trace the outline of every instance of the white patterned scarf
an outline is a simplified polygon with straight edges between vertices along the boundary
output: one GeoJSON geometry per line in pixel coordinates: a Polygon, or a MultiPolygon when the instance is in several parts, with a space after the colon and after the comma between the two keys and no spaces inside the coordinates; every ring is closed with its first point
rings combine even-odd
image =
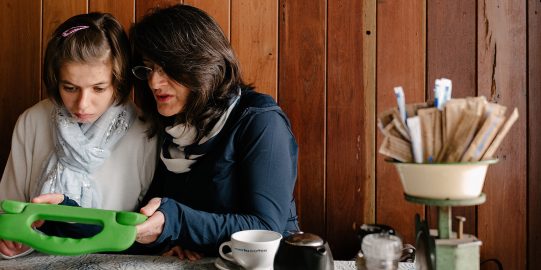
{"type": "Polygon", "coordinates": [[[124,136],[136,117],[136,111],[132,104],[112,106],[92,123],[78,123],[64,107],[54,106],[52,120],[54,124],[53,131],[53,137],[55,141],[55,149],[50,155],[43,172],[40,177],[40,182],[38,194],[53,193],[61,193],[76,201],[81,207],[101,208],[101,196],[91,175],[95,170],[101,166],[110,155],[110,151],[119,140],[124,136]]]}
{"type": "MultiPolygon", "coordinates": [[[[172,144],[167,147],[170,158],[164,157],[163,150],[159,153],[162,160],[169,171],[177,173],[182,173],[190,171],[190,166],[197,161],[196,159],[204,155],[191,155],[187,156],[184,151],[185,147],[193,144],[196,136],[196,128],[192,126],[186,126],[185,123],[167,127],[164,129],[172,138],[172,144]]],[[[199,145],[206,142],[218,134],[224,126],[230,114],[240,98],[240,89],[238,95],[233,98],[228,108],[221,116],[211,131],[198,142],[199,145]]]]}

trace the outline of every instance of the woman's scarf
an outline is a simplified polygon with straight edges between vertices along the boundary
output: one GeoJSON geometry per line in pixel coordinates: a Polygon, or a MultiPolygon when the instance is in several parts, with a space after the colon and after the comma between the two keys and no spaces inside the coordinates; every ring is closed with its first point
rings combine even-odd
{"type": "MultiPolygon", "coordinates": [[[[163,146],[160,156],[168,170],[175,173],[182,173],[190,171],[190,166],[198,160],[196,159],[204,155],[188,155],[184,152],[185,147],[193,144],[196,136],[196,128],[193,126],[187,126],[184,124],[177,124],[177,125],[166,127],[165,130],[172,138],[172,144],[163,146]],[[166,155],[164,157],[164,151],[167,151],[166,155]]],[[[233,98],[228,108],[220,117],[211,131],[198,142],[199,145],[206,142],[218,134],[224,126],[230,114],[240,97],[240,90],[238,95],[233,98]]]]}
{"type": "Polygon", "coordinates": [[[114,145],[124,136],[136,117],[136,109],[129,103],[125,105],[112,106],[93,123],[78,123],[64,107],[56,106],[53,110],[52,120],[54,124],[53,131],[53,138],[55,142],[55,149],[50,155],[43,172],[40,177],[39,194],[52,193],[61,193],[76,201],[81,207],[101,208],[102,200],[92,175],[108,158],[114,145]]]}

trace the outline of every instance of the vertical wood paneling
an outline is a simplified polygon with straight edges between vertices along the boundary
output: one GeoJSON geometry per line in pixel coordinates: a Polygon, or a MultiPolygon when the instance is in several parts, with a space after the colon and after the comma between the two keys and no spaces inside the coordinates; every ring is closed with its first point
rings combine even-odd
{"type": "MultiPolygon", "coordinates": [[[[0,3],[0,114],[1,132],[0,161],[4,166],[9,151],[13,126],[20,113],[40,100],[41,53],[54,28],[72,15],[94,11],[112,12],[128,29],[136,14],[138,19],[151,8],[184,2],[203,9],[216,19],[228,34],[239,57],[246,80],[255,83],[258,90],[273,95],[290,118],[299,147],[298,183],[295,191],[302,230],[320,235],[330,241],[335,258],[346,259],[356,250],[354,231],[362,222],[377,222],[391,225],[405,236],[405,242],[413,243],[414,213],[423,213],[424,207],[404,201],[402,188],[394,168],[384,162],[382,156],[373,152],[382,143],[379,134],[375,143],[374,114],[396,106],[392,88],[400,84],[405,88],[407,103],[419,102],[431,97],[434,78],[445,77],[453,80],[455,97],[483,95],[510,108],[519,107],[520,118],[499,151],[500,164],[491,166],[485,183],[486,203],[477,208],[477,230],[483,259],[496,258],[503,262],[505,269],[537,269],[541,261],[541,251],[537,246],[541,238],[541,181],[541,122],[535,117],[541,113],[538,105],[541,101],[541,8],[540,0],[461,0],[453,1],[433,0],[351,1],[327,0],[5,0],[0,3]],[[376,48],[374,22],[376,13],[378,38],[376,48]]],[[[467,207],[453,212],[468,216],[466,231],[472,234],[475,229],[475,207],[467,207]]]]}
{"type": "Polygon", "coordinates": [[[18,117],[22,112],[40,99],[40,77],[41,65],[40,61],[41,29],[41,3],[33,0],[5,0],[0,2],[0,52],[0,131],[0,167],[4,168],[10,149],[13,128],[18,117]]]}
{"type": "Polygon", "coordinates": [[[485,259],[492,258],[497,258],[502,262],[505,269],[526,269],[526,263],[526,175],[527,166],[526,125],[526,96],[527,92],[526,75],[526,1],[504,0],[506,1],[479,1],[478,12],[478,93],[512,109],[518,106],[520,118],[508,135],[497,153],[500,163],[489,167],[484,189],[487,196],[487,202],[478,207],[479,237],[483,242],[481,257],[485,259]]]}
{"type": "MultiPolygon", "coordinates": [[[[377,10],[377,31],[378,35],[377,50],[377,111],[380,112],[396,106],[396,100],[394,96],[393,87],[401,85],[404,89],[407,103],[421,102],[425,100],[425,1],[395,0],[397,1],[378,1],[377,10]]],[[[404,200],[403,190],[396,170],[392,165],[385,162],[382,156],[378,154],[376,162],[377,179],[376,184],[376,202],[377,206],[376,217],[376,222],[390,225],[405,236],[405,242],[414,243],[414,213],[420,213],[422,217],[424,213],[423,206],[410,203],[404,200]]],[[[378,131],[377,147],[381,144],[382,136],[378,131]]]]}
{"type": "Polygon", "coordinates": [[[538,269],[541,264],[541,249],[538,247],[541,242],[541,180],[541,121],[538,119],[541,114],[541,82],[541,1],[537,0],[530,0],[528,3],[528,53],[528,101],[528,137],[529,141],[528,148],[529,152],[528,159],[529,166],[528,179],[528,221],[529,221],[527,234],[528,244],[528,269],[533,270],[538,269]]]}
{"type": "Polygon", "coordinates": [[[428,0],[427,8],[427,93],[429,98],[433,99],[433,89],[435,79],[444,77],[452,80],[453,86],[453,97],[460,98],[476,95],[476,5],[475,1],[467,0],[445,1],[447,0],[428,0]]]}
{"type": "Polygon", "coordinates": [[[135,21],[134,17],[135,13],[135,5],[134,0],[113,0],[115,1],[107,0],[89,0],[89,11],[92,12],[97,11],[110,13],[117,18],[124,27],[125,31],[129,31],[131,24],[135,21]]]}
{"type": "Polygon", "coordinates": [[[299,145],[298,175],[296,190],[296,199],[301,229],[325,237],[325,107],[326,41],[325,30],[326,0],[280,0],[280,15],[279,20],[280,34],[279,103],[290,119],[296,139],[299,145]]]}
{"type": "MultiPolygon", "coordinates": [[[[462,98],[469,96],[476,96],[476,14],[476,2],[469,0],[448,1],[444,0],[429,0],[427,5],[427,92],[429,99],[433,100],[434,96],[433,89],[435,80],[444,77],[452,80],[453,86],[453,97],[462,98]]],[[[468,207],[453,207],[453,216],[465,216],[464,233],[476,234],[476,206],[468,207]]],[[[429,224],[435,229],[437,222],[437,207],[431,207],[429,224]]],[[[457,221],[453,219],[453,228],[457,229],[457,221]]]]}
{"type": "Polygon", "coordinates": [[[277,99],[278,30],[278,0],[232,0],[231,5],[231,42],[240,62],[241,67],[244,80],[255,85],[257,91],[268,94],[277,99]]]}
{"type": "Polygon", "coordinates": [[[135,7],[136,21],[139,17],[140,18],[146,14],[150,9],[157,7],[163,7],[170,6],[175,4],[182,3],[182,0],[135,0],[135,7]]]}
{"type": "Polygon", "coordinates": [[[364,160],[364,181],[360,191],[363,197],[363,223],[374,223],[376,218],[375,214],[376,208],[376,163],[375,159],[376,151],[376,99],[377,95],[376,90],[376,39],[377,35],[376,28],[377,0],[363,0],[362,13],[363,11],[363,26],[361,30],[364,34],[362,43],[363,45],[363,70],[362,72],[364,96],[363,112],[364,128],[365,132],[364,137],[364,153],[366,160],[364,160]]]}
{"type": "Polygon", "coordinates": [[[365,213],[369,211],[365,206],[372,207],[370,194],[371,190],[367,190],[370,172],[366,170],[367,161],[372,159],[372,155],[366,155],[365,149],[371,147],[373,143],[366,145],[364,138],[373,137],[374,127],[366,129],[365,118],[374,118],[375,112],[366,112],[362,109],[366,103],[365,99],[373,97],[374,89],[364,89],[363,77],[358,75],[363,73],[363,39],[365,34],[363,30],[363,8],[362,1],[348,1],[328,0],[328,32],[327,94],[327,209],[347,209],[347,211],[327,211],[327,237],[333,251],[339,259],[348,259],[354,257],[359,248],[355,230],[364,222],[365,213]]]}
{"type": "Polygon", "coordinates": [[[217,21],[222,29],[225,35],[230,39],[230,4],[231,6],[230,0],[184,0],[184,4],[186,4],[197,7],[205,11],[217,21]]]}
{"type": "MultiPolygon", "coordinates": [[[[57,27],[66,20],[75,15],[87,13],[87,0],[43,0],[43,10],[42,43],[42,57],[45,52],[47,44],[50,39],[52,34],[57,27]]],[[[45,98],[47,96],[46,89],[42,89],[42,98],[45,98]]],[[[43,64],[43,58],[41,61],[43,64]]]]}

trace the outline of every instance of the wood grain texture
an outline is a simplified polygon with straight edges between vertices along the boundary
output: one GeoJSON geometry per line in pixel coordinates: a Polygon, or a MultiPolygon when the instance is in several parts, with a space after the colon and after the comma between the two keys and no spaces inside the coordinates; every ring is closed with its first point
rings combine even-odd
{"type": "Polygon", "coordinates": [[[506,1],[478,1],[478,94],[487,96],[490,100],[511,108],[518,107],[520,117],[506,137],[496,155],[500,162],[489,168],[484,188],[488,201],[478,207],[478,223],[479,237],[483,244],[481,251],[481,259],[498,258],[503,264],[504,269],[526,269],[526,233],[527,147],[527,123],[526,118],[527,109],[526,30],[526,1],[504,0],[506,1]]]}
{"type": "MultiPolygon", "coordinates": [[[[511,108],[519,107],[520,118],[498,152],[501,163],[491,166],[485,185],[487,202],[477,208],[477,227],[472,219],[476,209],[470,206],[462,211],[469,217],[465,231],[477,230],[483,259],[496,258],[503,262],[505,269],[537,269],[541,262],[541,250],[537,247],[541,238],[541,181],[541,123],[538,119],[541,96],[541,0],[460,0],[454,1],[432,0],[373,0],[351,1],[329,0],[125,0],[2,0],[0,4],[0,122],[3,130],[0,147],[0,163],[5,164],[10,147],[12,129],[20,113],[40,100],[41,53],[53,29],[70,16],[91,10],[110,11],[127,25],[133,20],[134,9],[123,4],[134,3],[138,19],[151,8],[184,2],[198,6],[207,11],[223,25],[229,24],[229,29],[247,79],[255,82],[259,90],[273,95],[289,117],[299,146],[298,182],[295,192],[302,230],[317,234],[329,240],[336,258],[345,258],[356,250],[352,233],[361,222],[377,222],[394,226],[407,243],[413,243],[414,213],[424,213],[424,207],[404,201],[402,188],[394,168],[383,161],[382,155],[374,154],[382,139],[374,134],[374,113],[396,106],[392,88],[401,84],[406,91],[406,101],[410,103],[432,98],[434,78],[447,77],[453,80],[455,97],[480,94],[511,108]],[[356,160],[344,158],[354,155],[356,160]],[[359,107],[357,112],[351,104],[359,107]]],[[[486,265],[481,270],[497,269],[486,265]]]]}
{"type": "Polygon", "coordinates": [[[277,76],[278,54],[278,0],[232,0],[231,5],[231,43],[240,62],[243,78],[248,83],[253,83],[258,92],[266,93],[277,99],[277,76]]]}
{"type": "Polygon", "coordinates": [[[299,145],[298,176],[295,194],[301,229],[325,237],[325,141],[325,103],[326,50],[325,29],[326,0],[280,0],[280,7],[279,26],[280,30],[279,93],[278,97],[279,103],[286,113],[291,121],[293,132],[299,145]]]}
{"type": "Polygon", "coordinates": [[[230,0],[184,0],[184,4],[187,4],[196,7],[200,8],[206,12],[216,20],[222,29],[225,35],[230,39],[230,26],[231,22],[230,15],[231,5],[230,0]]]}
{"type": "Polygon", "coordinates": [[[110,13],[118,19],[123,26],[126,31],[129,31],[131,25],[135,20],[135,0],[113,0],[115,1],[107,0],[89,0],[89,12],[97,11],[110,13]]]}
{"type": "Polygon", "coordinates": [[[541,114],[541,80],[541,1],[537,0],[529,0],[528,3],[528,74],[528,133],[528,148],[529,152],[528,157],[528,188],[528,229],[527,233],[528,245],[528,270],[537,270],[541,264],[541,250],[538,245],[541,241],[541,199],[541,165],[541,125],[539,118],[541,114]]]}
{"type": "Polygon", "coordinates": [[[376,208],[376,163],[375,159],[376,153],[376,114],[377,116],[376,105],[377,96],[376,87],[376,39],[377,35],[376,28],[376,23],[377,5],[376,0],[363,0],[363,6],[362,10],[363,14],[362,31],[364,33],[362,41],[363,47],[363,87],[364,91],[363,120],[365,133],[364,142],[364,149],[366,160],[364,161],[365,179],[363,184],[361,193],[364,197],[363,202],[363,221],[366,223],[374,223],[376,218],[375,216],[376,208]]]}
{"type": "MultiPolygon", "coordinates": [[[[425,26],[425,1],[395,0],[397,1],[377,1],[377,31],[378,35],[377,50],[377,112],[382,112],[392,107],[396,107],[396,101],[392,87],[403,86],[407,103],[421,102],[425,100],[425,39],[426,35],[425,26]]],[[[424,217],[424,206],[413,204],[405,201],[401,184],[396,170],[392,165],[385,162],[382,155],[378,154],[376,161],[376,203],[377,207],[376,216],[376,222],[390,225],[403,235],[406,243],[414,243],[414,235],[415,229],[414,218],[416,212],[424,217]]],[[[382,141],[382,134],[378,132],[376,147],[379,147],[382,141]]]]}
{"type": "Polygon", "coordinates": [[[427,90],[429,99],[434,99],[433,90],[435,79],[444,78],[451,79],[453,84],[453,97],[460,98],[476,95],[476,5],[475,1],[467,0],[445,1],[447,0],[428,0],[427,7],[427,90]]]}
{"type": "Polygon", "coordinates": [[[158,7],[165,7],[170,6],[176,4],[182,3],[182,0],[135,0],[135,19],[141,18],[143,16],[147,13],[148,13],[150,9],[158,7]]]}
{"type": "MultiPolygon", "coordinates": [[[[476,96],[476,88],[477,84],[476,77],[476,2],[469,0],[448,1],[444,0],[428,0],[427,6],[427,95],[431,101],[435,98],[433,90],[435,80],[441,78],[451,79],[453,84],[453,97],[460,98],[471,96],[476,96]]],[[[453,207],[452,212],[453,216],[463,216],[467,218],[464,227],[464,232],[470,234],[476,234],[476,206],[469,207],[453,207]]],[[[429,224],[437,225],[437,207],[430,207],[430,215],[429,224]]],[[[453,217],[453,227],[456,232],[458,226],[457,222],[453,217]]]]}
{"type": "Polygon", "coordinates": [[[0,132],[0,166],[4,169],[11,147],[11,141],[13,128],[18,117],[22,112],[40,100],[41,56],[41,6],[33,0],[6,0],[0,2],[0,40],[1,44],[0,49],[0,90],[0,129],[4,132],[0,132]]]}
{"type": "Polygon", "coordinates": [[[361,224],[365,223],[365,217],[370,210],[372,199],[370,187],[370,172],[367,168],[367,164],[372,164],[373,153],[367,153],[366,148],[373,148],[374,141],[367,145],[365,138],[374,136],[374,127],[366,124],[369,120],[373,125],[374,111],[364,111],[368,98],[372,104],[375,100],[375,89],[364,89],[363,72],[363,41],[365,34],[363,30],[363,1],[351,1],[329,0],[328,5],[327,18],[327,50],[328,54],[327,69],[327,179],[327,209],[333,209],[327,212],[327,237],[334,255],[338,259],[349,259],[355,256],[360,247],[356,236],[356,232],[361,224]],[[348,211],[337,211],[340,208],[348,211]]]}

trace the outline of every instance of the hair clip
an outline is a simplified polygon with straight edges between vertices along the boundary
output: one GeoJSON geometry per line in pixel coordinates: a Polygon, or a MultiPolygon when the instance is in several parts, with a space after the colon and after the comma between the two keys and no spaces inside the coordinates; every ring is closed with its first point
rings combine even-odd
{"type": "Polygon", "coordinates": [[[66,37],[80,30],[86,29],[90,27],[88,26],[75,26],[65,30],[62,34],[61,33],[62,37],[66,37]]]}

